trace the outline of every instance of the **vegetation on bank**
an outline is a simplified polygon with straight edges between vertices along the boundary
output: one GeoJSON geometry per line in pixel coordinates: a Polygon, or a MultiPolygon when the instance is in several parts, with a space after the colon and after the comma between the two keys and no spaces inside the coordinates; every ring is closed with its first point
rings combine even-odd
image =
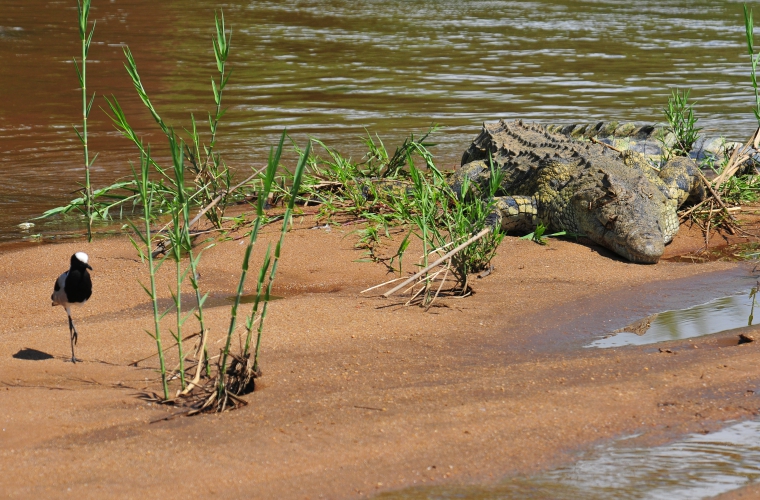
{"type": "MultiPolygon", "coordinates": [[[[754,90],[755,104],[753,111],[758,121],[759,128],[753,133],[746,143],[724,148],[724,154],[719,156],[708,154],[697,158],[701,171],[712,172],[712,179],[708,180],[702,173],[699,174],[706,190],[706,197],[698,203],[682,209],[679,214],[681,221],[688,221],[699,226],[703,231],[705,242],[704,250],[708,249],[710,232],[718,229],[726,231],[732,235],[739,234],[753,237],[741,227],[735,214],[743,203],[756,202],[760,197],[760,177],[757,170],[758,163],[757,152],[760,146],[760,92],[758,88],[757,71],[760,54],[755,54],[753,14],[746,4],[743,6],[745,26],[745,36],[751,64],[751,82],[754,90]]],[[[672,139],[669,143],[662,138],[664,150],[663,159],[675,156],[688,156],[699,139],[699,129],[696,125],[698,120],[694,115],[693,105],[689,103],[689,90],[682,91],[674,90],[663,110],[667,123],[664,130],[672,139]]]]}
{"type": "MultiPolygon", "coordinates": [[[[213,101],[207,120],[199,121],[191,114],[188,127],[179,131],[164,121],[141,81],[138,65],[128,47],[124,47],[125,68],[140,99],[167,140],[172,165],[162,165],[151,156],[151,147],[131,125],[116,97],[104,98],[108,114],[117,130],[135,146],[141,161],[132,178],[93,190],[89,183],[89,168],[95,158],[90,159],[87,144],[87,121],[95,96],[87,98],[85,64],[93,31],[87,32],[90,0],[78,0],[79,30],[82,43],[81,71],[77,65],[82,92],[83,126],[77,133],[84,147],[85,181],[82,197],[44,213],[44,217],[80,211],[87,219],[87,238],[91,241],[93,221],[127,217],[134,247],[147,265],[149,283],[143,286],[153,305],[153,326],[148,332],[156,347],[163,393],[152,396],[155,400],[183,405],[190,413],[225,410],[245,403],[239,396],[252,391],[260,374],[259,355],[268,304],[291,215],[313,209],[319,224],[357,224],[357,246],[364,250],[368,260],[384,264],[395,277],[384,285],[400,282],[394,289],[408,287],[410,303],[429,308],[441,295],[464,296],[471,293],[470,275],[487,271],[504,233],[487,225],[501,180],[501,172],[492,166],[489,190],[483,197],[470,196],[466,182],[459,193],[448,187],[447,174],[435,165],[430,138],[439,129],[435,124],[421,136],[410,135],[391,153],[380,138],[369,133],[362,140],[368,152],[356,162],[315,138],[303,148],[291,142],[300,159],[290,170],[280,164],[288,136],[285,132],[270,153],[266,167],[238,183],[217,147],[225,92],[230,76],[228,68],[232,32],[225,27],[224,15],[216,15],[212,46],[217,75],[210,81],[213,101]],[[247,245],[224,347],[218,354],[207,352],[208,329],[202,312],[206,297],[197,273],[204,251],[214,244],[213,239],[200,242],[200,219],[223,240],[231,230],[246,230],[247,245]],[[249,313],[240,312],[252,250],[264,225],[277,222],[282,225],[275,249],[269,247],[256,273],[256,295],[249,313]],[[173,262],[172,306],[161,311],[155,274],[167,260],[173,262]],[[225,217],[225,209],[234,203],[249,203],[253,213],[233,218],[225,217]],[[232,340],[241,316],[246,339],[235,352],[232,340]],[[408,257],[408,250],[415,239],[422,245],[422,256],[408,257]],[[380,250],[392,236],[399,245],[389,252],[380,250]],[[182,288],[193,290],[192,305],[182,298],[182,288]],[[410,282],[405,272],[419,268],[419,279],[410,282]]],[[[704,201],[680,213],[709,232],[720,225],[730,232],[741,231],[729,205],[757,200],[759,187],[752,156],[759,143],[756,134],[747,144],[722,157],[706,157],[701,167],[714,169],[714,180],[703,179],[710,194],[704,201]]],[[[665,144],[664,157],[688,156],[700,133],[688,91],[674,90],[665,108],[666,129],[675,140],[665,144]]],[[[745,22],[756,101],[755,113],[760,125],[760,100],[755,72],[760,54],[754,55],[752,12],[745,7],[745,22]]],[[[544,245],[547,236],[542,225],[526,237],[544,245]]]]}

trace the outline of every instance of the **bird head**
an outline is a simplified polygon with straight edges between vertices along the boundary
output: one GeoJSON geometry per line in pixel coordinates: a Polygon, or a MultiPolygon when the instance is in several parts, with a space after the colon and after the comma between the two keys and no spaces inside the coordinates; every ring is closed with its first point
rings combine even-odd
{"type": "Polygon", "coordinates": [[[89,258],[87,254],[83,252],[78,252],[71,256],[71,268],[84,268],[92,270],[92,268],[88,262],[89,258]]]}

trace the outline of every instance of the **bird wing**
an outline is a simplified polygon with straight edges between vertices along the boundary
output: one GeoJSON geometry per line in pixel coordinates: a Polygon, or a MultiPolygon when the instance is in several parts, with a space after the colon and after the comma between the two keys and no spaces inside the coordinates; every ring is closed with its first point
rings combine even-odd
{"type": "Polygon", "coordinates": [[[54,285],[54,291],[51,298],[53,305],[59,305],[67,302],[65,293],[63,290],[67,277],[69,273],[66,271],[59,276],[54,285]]]}

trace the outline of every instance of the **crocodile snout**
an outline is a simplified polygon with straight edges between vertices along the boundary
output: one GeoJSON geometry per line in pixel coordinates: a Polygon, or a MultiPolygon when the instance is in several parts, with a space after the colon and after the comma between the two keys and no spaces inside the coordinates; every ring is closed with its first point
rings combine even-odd
{"type": "Polygon", "coordinates": [[[661,234],[639,232],[635,232],[628,236],[627,243],[628,259],[634,262],[645,263],[657,263],[664,252],[665,243],[661,234]]]}

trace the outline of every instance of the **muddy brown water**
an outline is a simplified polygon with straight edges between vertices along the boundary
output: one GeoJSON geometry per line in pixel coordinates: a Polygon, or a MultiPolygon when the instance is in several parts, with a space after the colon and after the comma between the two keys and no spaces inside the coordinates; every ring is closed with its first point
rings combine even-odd
{"type": "MultiPolygon", "coordinates": [[[[210,78],[213,74],[211,39],[214,7],[224,7],[226,22],[233,29],[230,84],[224,99],[229,109],[220,129],[219,149],[231,167],[241,172],[261,163],[284,127],[302,144],[310,134],[358,160],[364,152],[359,139],[368,128],[392,148],[409,134],[423,132],[433,121],[446,127],[434,137],[439,166],[454,167],[483,121],[510,118],[558,122],[609,120],[654,122],[662,120],[661,109],[672,88],[690,88],[705,133],[743,140],[753,130],[752,101],[740,3],[678,0],[673,2],[603,0],[594,2],[554,1],[373,1],[305,0],[294,3],[275,1],[209,3],[196,0],[145,2],[134,0],[95,0],[90,19],[97,21],[88,70],[88,87],[99,95],[116,95],[136,130],[160,153],[164,142],[137,98],[123,67],[122,45],[130,46],[149,94],[166,122],[180,130],[188,126],[190,112],[201,120],[211,108],[210,78]]],[[[0,192],[0,240],[15,240],[41,233],[81,230],[75,221],[43,221],[24,233],[16,226],[71,199],[83,178],[81,151],[71,125],[81,120],[81,104],[72,58],[80,52],[74,1],[5,0],[0,28],[0,84],[4,97],[0,105],[0,149],[4,158],[3,188],[0,192]]],[[[107,185],[130,173],[129,160],[137,160],[136,150],[115,132],[101,108],[105,102],[98,96],[90,121],[91,150],[99,155],[92,174],[95,187],[107,185]]]]}

